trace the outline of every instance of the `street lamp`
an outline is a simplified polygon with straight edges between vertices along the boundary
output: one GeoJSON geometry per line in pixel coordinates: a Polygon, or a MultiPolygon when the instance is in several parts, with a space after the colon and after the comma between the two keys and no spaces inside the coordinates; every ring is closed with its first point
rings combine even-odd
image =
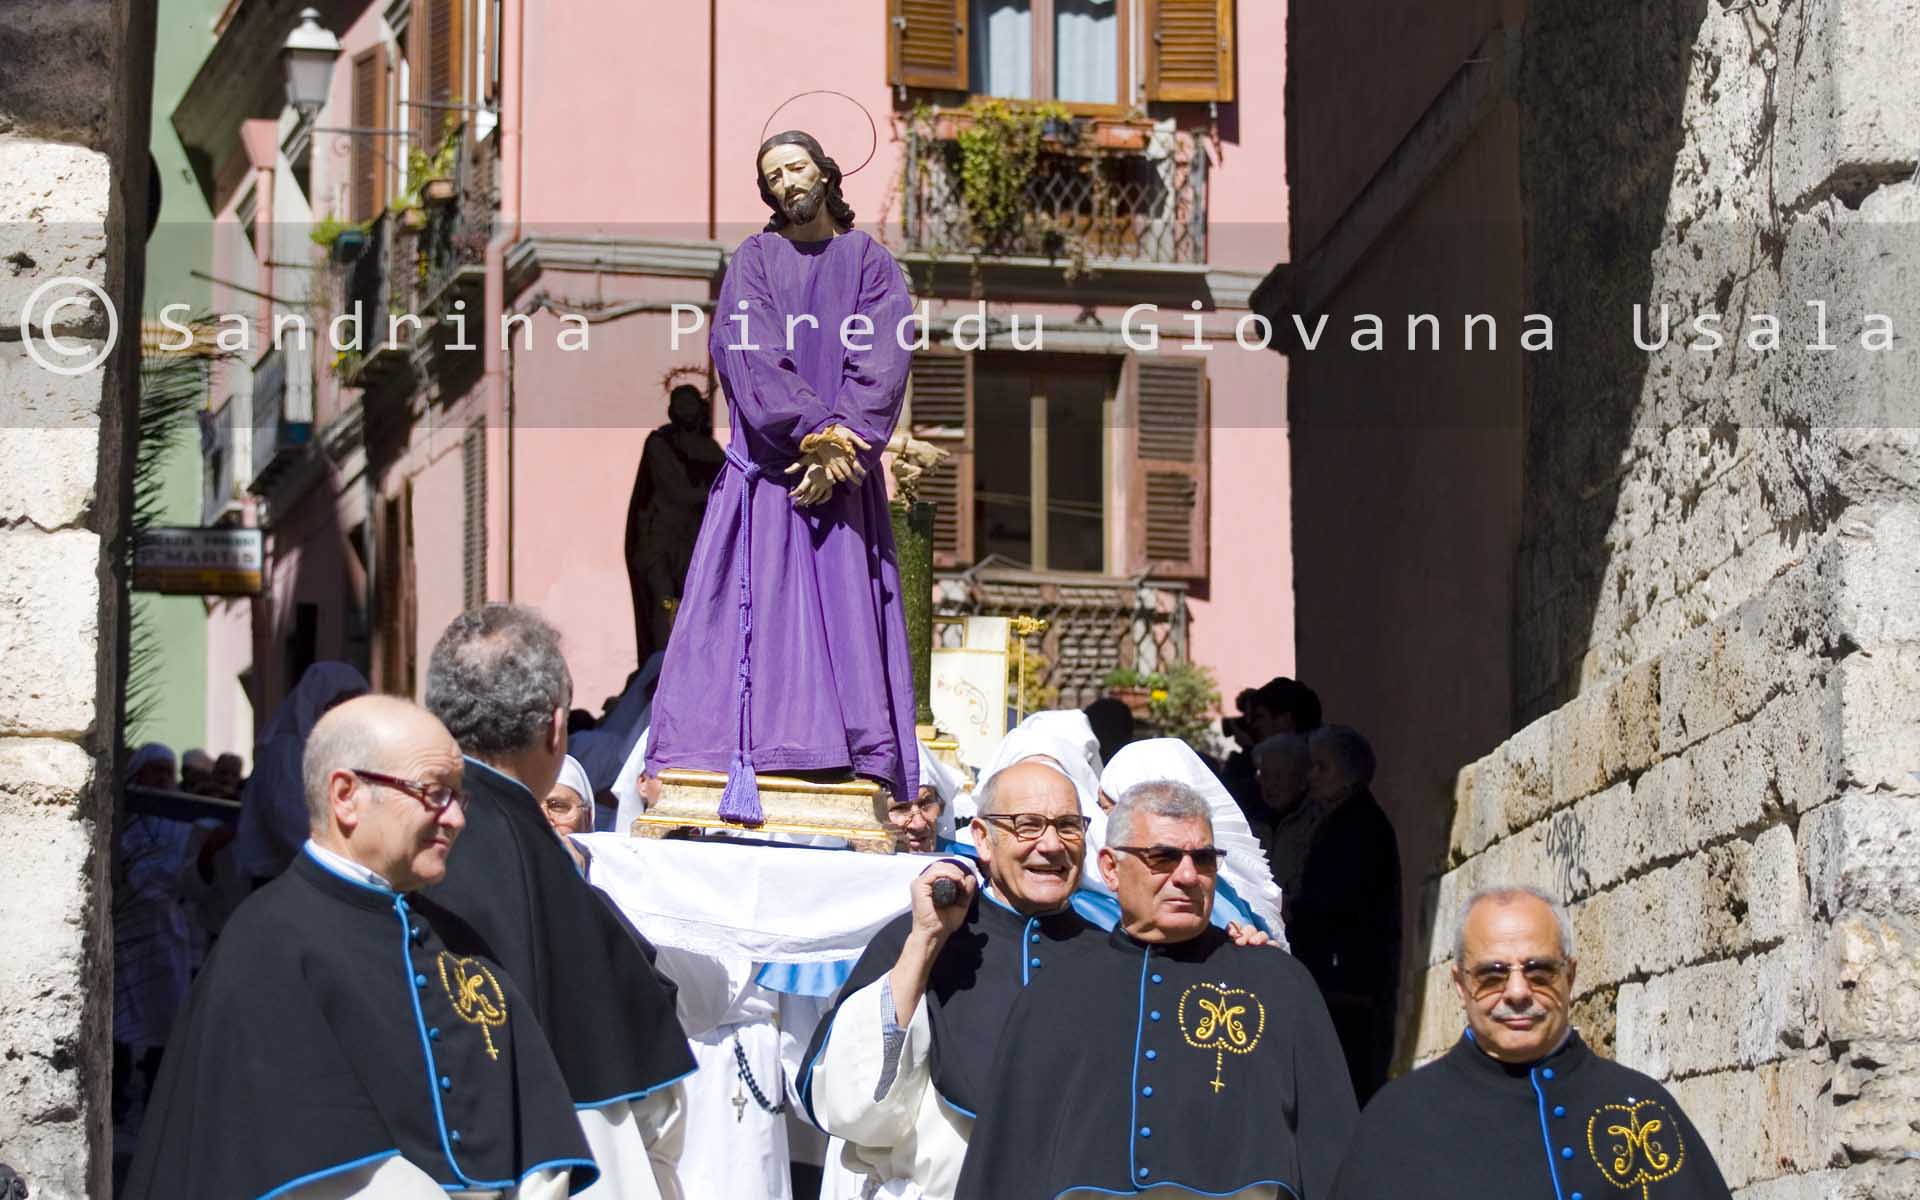
{"type": "Polygon", "coordinates": [[[309,121],[327,101],[333,69],[341,48],[338,39],[319,24],[320,12],[310,7],[300,12],[300,23],[288,36],[281,50],[281,57],[288,102],[309,121]]]}

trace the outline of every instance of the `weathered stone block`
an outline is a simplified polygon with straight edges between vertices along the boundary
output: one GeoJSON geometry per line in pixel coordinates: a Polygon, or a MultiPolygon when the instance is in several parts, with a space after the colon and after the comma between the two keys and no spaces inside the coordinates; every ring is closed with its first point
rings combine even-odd
{"type": "Polygon", "coordinates": [[[1822,1122],[1830,1106],[1823,1094],[1832,1072],[1818,1057],[1799,1056],[1749,1069],[1718,1072],[1678,1081],[1669,1089],[1707,1142],[1730,1187],[1830,1166],[1835,1162],[1835,1147],[1821,1137],[1822,1122]]]}
{"type": "MultiPolygon", "coordinates": [[[[0,1145],[6,1148],[6,1162],[28,1173],[34,1196],[77,1197],[88,1195],[88,1162],[71,1151],[87,1141],[83,1128],[91,1105],[100,1101],[87,1095],[82,1081],[83,1063],[91,1052],[80,1041],[90,993],[106,987],[106,979],[92,974],[83,939],[89,910],[104,905],[87,885],[93,838],[92,826],[62,805],[45,803],[45,788],[31,782],[20,792],[0,781],[0,860],[8,863],[8,885],[0,891],[0,928],[8,932],[8,968],[0,990],[0,1027],[7,1031],[8,1052],[0,1058],[0,1145]]],[[[14,762],[39,775],[67,779],[74,766],[66,750],[50,750],[45,764],[35,768],[16,742],[7,747],[14,762]]]]}
{"type": "Polygon", "coordinates": [[[1849,790],[1920,796],[1920,698],[1920,644],[1899,643],[1853,653],[1836,665],[1833,675],[1841,717],[1841,764],[1844,774],[1843,786],[1849,790]]]}
{"type": "Polygon", "coordinates": [[[1853,644],[1870,650],[1891,643],[1920,642],[1920,514],[1910,502],[1881,507],[1843,521],[1834,544],[1840,585],[1835,593],[1833,625],[1853,644]]]}
{"type": "Polygon", "coordinates": [[[1796,47],[1779,65],[1780,119],[1774,135],[1778,189],[1784,205],[1803,204],[1814,197],[1865,184],[1900,163],[1911,166],[1915,146],[1920,144],[1920,103],[1910,85],[1911,65],[1920,55],[1920,8],[1910,0],[1826,0],[1800,8],[1782,10],[1783,44],[1796,47]]]}
{"type": "Polygon", "coordinates": [[[1912,1153],[1915,1134],[1914,1123],[1920,1115],[1920,1043],[1907,1040],[1892,1042],[1857,1042],[1848,1044],[1832,1075],[1830,1129],[1849,1159],[1904,1159],[1912,1153]]]}
{"type": "Polygon", "coordinates": [[[1655,976],[1680,966],[1743,952],[1793,931],[1796,908],[1786,901],[1768,898],[1755,910],[1755,887],[1774,889],[1795,870],[1792,839],[1775,837],[1749,843],[1737,840],[1716,845],[1668,867],[1657,869],[1575,905],[1572,911],[1582,966],[1578,986],[1582,993],[1637,978],[1655,976]]]}
{"type": "Polygon", "coordinates": [[[1817,916],[1830,920],[1845,916],[1913,917],[1920,914],[1920,800],[1905,795],[1850,794],[1807,815],[1799,826],[1800,852],[1806,864],[1810,901],[1817,916]]]}
{"type": "Polygon", "coordinates": [[[1665,1080],[1739,1067],[1751,1067],[1788,1056],[1819,1041],[1810,944],[1799,940],[1747,958],[1723,960],[1680,969],[1645,981],[1620,986],[1617,1004],[1617,1056],[1621,1062],[1665,1080]]]}
{"type": "Polygon", "coordinates": [[[47,531],[80,523],[90,510],[98,469],[99,422],[96,415],[103,387],[103,370],[96,369],[74,377],[46,371],[30,360],[17,343],[0,344],[0,520],[24,519],[47,531]]]}
{"type": "Polygon", "coordinates": [[[1487,841],[1527,827],[1554,808],[1553,751],[1554,717],[1548,716],[1533,721],[1512,736],[1490,756],[1491,766],[1486,778],[1476,781],[1477,794],[1477,829],[1499,831],[1488,835],[1487,841]]]}
{"type": "Polygon", "coordinates": [[[1455,776],[1453,806],[1449,832],[1447,868],[1451,869],[1471,853],[1476,853],[1485,843],[1475,844],[1473,800],[1474,780],[1484,760],[1464,766],[1455,776]]]}
{"type": "Polygon", "coordinates": [[[1607,781],[1605,744],[1608,736],[1608,711],[1611,688],[1602,687],[1583,692],[1553,714],[1553,749],[1552,756],[1553,798],[1556,806],[1564,806],[1602,789],[1607,781]]]}
{"type": "Polygon", "coordinates": [[[96,535],[79,529],[52,533],[16,529],[0,531],[0,620],[0,658],[8,667],[0,676],[0,734],[40,734],[78,738],[92,728],[95,717],[101,543],[96,535]]]}
{"type": "MultiPolygon", "coordinates": [[[[26,302],[41,285],[59,276],[73,276],[104,285],[107,256],[105,220],[109,204],[109,162],[106,156],[78,146],[29,141],[0,135],[0,176],[9,182],[0,200],[0,328],[17,328],[26,302]]],[[[76,313],[67,313],[55,322],[55,329],[77,329],[76,313]]]]}
{"type": "Polygon", "coordinates": [[[0,790],[9,806],[25,804],[39,808],[70,808],[79,803],[93,779],[93,761],[83,748],[71,742],[54,738],[0,738],[0,790]]]}
{"type": "Polygon", "coordinates": [[[1825,961],[1819,976],[1825,983],[1822,993],[1823,1019],[1828,1038],[1837,1043],[1920,1038],[1920,922],[1848,918],[1827,929],[1823,944],[1825,961]]]}

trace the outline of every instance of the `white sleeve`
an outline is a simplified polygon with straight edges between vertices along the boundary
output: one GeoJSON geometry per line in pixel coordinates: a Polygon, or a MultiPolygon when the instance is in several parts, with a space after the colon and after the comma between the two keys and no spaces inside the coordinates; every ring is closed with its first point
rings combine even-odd
{"type": "Polygon", "coordinates": [[[577,1117],[601,1176],[595,1184],[579,1193],[579,1200],[683,1200],[677,1169],[685,1134],[683,1085],[677,1083],[634,1102],[622,1101],[578,1111],[577,1117]]]}
{"type": "Polygon", "coordinates": [[[896,1040],[897,1054],[889,1053],[888,1025],[897,1028],[886,975],[852,994],[841,1004],[812,1073],[813,1111],[823,1129],[856,1145],[891,1148],[912,1136],[921,1102],[930,1081],[930,1028],[924,996],[906,1027],[904,1040],[896,1040]],[[881,1090],[890,1068],[893,1076],[881,1090]]]}

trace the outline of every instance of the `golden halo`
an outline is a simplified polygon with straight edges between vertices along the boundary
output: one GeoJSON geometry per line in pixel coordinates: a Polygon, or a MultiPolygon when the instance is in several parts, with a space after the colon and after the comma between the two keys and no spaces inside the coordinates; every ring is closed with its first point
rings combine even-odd
{"type": "Polygon", "coordinates": [[[832,89],[813,89],[798,93],[790,97],[774,110],[763,125],[760,137],[762,145],[766,140],[768,130],[779,113],[795,101],[813,95],[829,95],[841,97],[856,107],[868,121],[872,139],[868,155],[858,166],[850,170],[842,169],[842,178],[848,177],[869,165],[877,151],[877,126],[870,111],[856,99],[845,93],[832,89]]]}

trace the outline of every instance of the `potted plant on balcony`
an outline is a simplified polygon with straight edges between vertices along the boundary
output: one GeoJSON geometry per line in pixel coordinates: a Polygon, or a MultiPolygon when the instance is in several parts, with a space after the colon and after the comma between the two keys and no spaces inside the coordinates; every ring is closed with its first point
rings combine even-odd
{"type": "Polygon", "coordinates": [[[1149,717],[1152,687],[1150,675],[1128,668],[1120,668],[1111,671],[1103,678],[1102,683],[1107,695],[1124,703],[1137,721],[1145,721],[1149,717]]]}
{"type": "Polygon", "coordinates": [[[1178,737],[1202,752],[1210,752],[1210,717],[1218,708],[1221,699],[1211,671],[1192,663],[1180,661],[1155,672],[1145,673],[1131,669],[1116,669],[1102,679],[1109,695],[1127,704],[1137,723],[1152,730],[1156,736],[1178,737]]]}
{"type": "Polygon", "coordinates": [[[370,222],[354,223],[341,221],[330,215],[316,223],[310,233],[310,240],[327,251],[333,263],[344,265],[356,259],[367,243],[370,222]]]}
{"type": "Polygon", "coordinates": [[[449,204],[455,199],[456,191],[453,178],[460,146],[459,127],[450,126],[438,147],[429,155],[418,149],[409,151],[407,177],[411,183],[413,195],[428,204],[449,204]]]}

